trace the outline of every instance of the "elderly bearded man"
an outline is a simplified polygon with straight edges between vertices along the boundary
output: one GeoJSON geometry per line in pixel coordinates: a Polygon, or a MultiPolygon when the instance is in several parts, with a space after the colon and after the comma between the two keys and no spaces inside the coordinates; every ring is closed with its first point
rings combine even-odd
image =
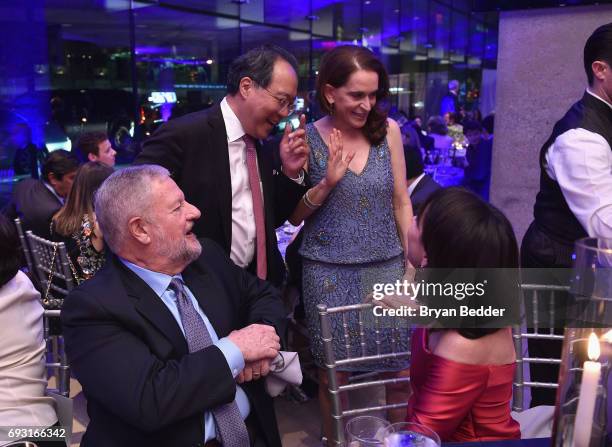
{"type": "Polygon", "coordinates": [[[278,354],[284,312],[275,288],[235,265],[217,244],[205,238],[201,244],[192,232],[193,224],[200,216],[200,211],[188,202],[165,168],[159,166],[143,165],[118,171],[108,178],[96,193],[95,210],[107,244],[113,254],[103,269],[69,295],[61,312],[69,361],[87,399],[90,421],[81,446],[250,446],[281,446],[273,406],[260,378],[269,372],[270,362],[278,354]]]}

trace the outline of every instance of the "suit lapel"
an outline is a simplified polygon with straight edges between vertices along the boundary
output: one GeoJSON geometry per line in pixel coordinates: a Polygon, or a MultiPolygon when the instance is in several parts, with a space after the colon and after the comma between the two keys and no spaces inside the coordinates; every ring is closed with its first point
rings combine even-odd
{"type": "Polygon", "coordinates": [[[219,338],[225,337],[231,330],[231,322],[227,315],[224,308],[230,303],[221,301],[221,297],[225,296],[222,291],[209,273],[197,270],[192,266],[188,266],[182,273],[183,278],[187,286],[195,297],[204,313],[208,318],[219,338]]]}
{"type": "Polygon", "coordinates": [[[119,259],[113,256],[113,261],[116,267],[120,272],[128,296],[132,297],[136,300],[135,307],[137,311],[158,329],[160,333],[164,335],[172,345],[180,354],[184,355],[188,353],[188,349],[186,341],[181,330],[176,321],[166,306],[161,299],[143,280],[121,263],[119,259]]]}
{"type": "MultiPolygon", "coordinates": [[[[227,139],[227,134],[220,106],[216,105],[210,112],[209,117],[208,124],[211,130],[210,135],[210,146],[212,167],[215,174],[215,181],[217,185],[217,195],[219,202],[218,212],[219,212],[225,241],[229,251],[231,244],[231,212],[232,206],[231,177],[227,139]]],[[[208,210],[201,210],[205,213],[208,210]]]]}

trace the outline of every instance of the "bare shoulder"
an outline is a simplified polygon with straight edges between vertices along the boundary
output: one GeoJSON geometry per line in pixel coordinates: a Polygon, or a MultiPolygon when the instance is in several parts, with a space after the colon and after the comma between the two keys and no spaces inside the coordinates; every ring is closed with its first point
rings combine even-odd
{"type": "Polygon", "coordinates": [[[501,329],[491,334],[475,339],[469,339],[462,336],[456,331],[452,330],[440,332],[434,337],[430,337],[430,350],[436,355],[459,363],[479,365],[504,365],[515,361],[515,352],[510,329],[501,329]]]}
{"type": "Polygon", "coordinates": [[[401,137],[401,132],[399,126],[396,121],[391,118],[387,118],[387,124],[388,122],[387,131],[387,142],[391,152],[393,158],[397,158],[401,152],[403,156],[403,147],[401,137]]]}
{"type": "Polygon", "coordinates": [[[398,124],[395,120],[391,118],[387,118],[388,132],[390,134],[396,135],[399,136],[401,132],[398,124]]]}

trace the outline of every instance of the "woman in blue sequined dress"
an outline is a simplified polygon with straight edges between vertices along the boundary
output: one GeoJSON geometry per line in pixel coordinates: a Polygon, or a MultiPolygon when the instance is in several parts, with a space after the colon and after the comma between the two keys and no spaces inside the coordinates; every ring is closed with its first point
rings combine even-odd
{"type": "MultiPolygon", "coordinates": [[[[385,106],[389,88],[388,76],[381,62],[367,48],[341,45],[328,53],[322,58],[317,81],[317,99],[326,116],[307,126],[306,133],[310,151],[307,171],[313,185],[296,209],[290,221],[295,225],[305,219],[303,241],[300,252],[303,257],[303,290],[305,309],[311,336],[311,347],[315,360],[320,367],[324,365],[320,325],[316,306],[322,302],[331,307],[365,302],[375,283],[393,283],[402,279],[406,264],[408,226],[412,219],[412,209],[406,186],[404,157],[400,131],[396,122],[388,118],[385,106]]],[[[390,376],[407,375],[405,360],[394,359],[352,368],[345,368],[339,375],[340,383],[346,383],[351,370],[386,371],[390,376]]],[[[408,330],[382,330],[382,353],[409,349],[408,330]]],[[[343,339],[342,321],[331,319],[336,358],[346,358],[347,354],[343,339]]],[[[330,415],[325,373],[319,368],[321,415],[330,415]]],[[[407,396],[401,386],[387,389],[387,402],[407,402],[407,396]]],[[[356,321],[349,321],[350,335],[357,350],[348,354],[353,357],[361,355],[358,339],[358,325],[356,321]]],[[[377,354],[373,327],[366,327],[367,354],[377,354]]],[[[393,420],[402,420],[406,412],[401,409],[387,416],[393,420]]],[[[330,420],[324,417],[324,434],[330,435],[330,420]]]]}

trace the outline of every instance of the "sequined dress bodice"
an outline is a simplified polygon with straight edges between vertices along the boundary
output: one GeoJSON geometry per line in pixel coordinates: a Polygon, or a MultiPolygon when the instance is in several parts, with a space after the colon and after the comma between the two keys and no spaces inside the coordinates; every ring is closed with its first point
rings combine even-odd
{"type": "MultiPolygon", "coordinates": [[[[356,264],[390,259],[402,253],[401,245],[398,235],[392,206],[393,192],[393,176],[391,168],[390,150],[385,139],[381,144],[371,147],[365,167],[360,175],[348,170],[320,208],[306,220],[304,227],[304,238],[300,253],[308,259],[330,263],[347,264],[356,264]]],[[[325,178],[327,167],[328,149],[313,123],[306,126],[307,140],[310,148],[309,163],[309,175],[313,185],[325,178]]]]}

